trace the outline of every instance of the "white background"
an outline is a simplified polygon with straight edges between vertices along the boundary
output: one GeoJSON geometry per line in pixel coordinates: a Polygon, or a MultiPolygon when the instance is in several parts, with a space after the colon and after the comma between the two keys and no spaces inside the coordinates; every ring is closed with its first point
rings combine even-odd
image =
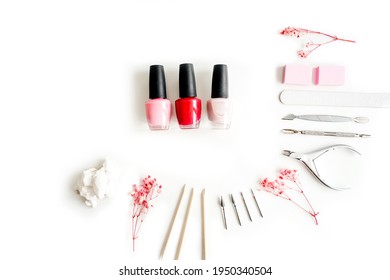
{"type": "MultiPolygon", "coordinates": [[[[390,93],[388,66],[390,45],[388,34],[389,21],[386,1],[288,1],[180,1],[176,0],[142,1],[0,1],[0,122],[1,126],[0,279],[120,279],[119,268],[158,267],[205,268],[211,271],[213,266],[271,266],[273,274],[265,279],[384,279],[389,277],[387,257],[389,250],[389,203],[390,191],[388,177],[389,109],[283,106],[278,99],[279,92],[288,87],[280,83],[280,67],[287,63],[301,63],[313,66],[334,64],[346,66],[346,84],[329,90],[390,93]],[[193,63],[196,73],[198,96],[205,102],[210,96],[212,66],[223,62],[229,66],[230,97],[234,105],[234,117],[230,131],[210,130],[205,113],[199,130],[179,130],[175,116],[168,131],[152,132],[147,129],[143,105],[148,96],[148,72],[150,64],[161,64],[165,67],[169,99],[173,101],[178,98],[178,73],[179,63],[193,63]],[[281,155],[283,149],[305,152],[340,143],[352,145],[362,153],[362,170],[352,175],[356,182],[351,190],[339,192],[323,187],[297,162],[281,155]],[[319,215],[318,227],[308,215],[286,202],[263,192],[256,192],[265,218],[259,218],[248,189],[257,187],[258,179],[276,176],[278,169],[287,167],[299,169],[303,186],[319,215]],[[87,208],[72,189],[82,169],[99,165],[105,157],[111,159],[124,169],[111,195],[95,209],[87,208]],[[131,199],[128,195],[132,185],[148,174],[157,177],[164,190],[145,220],[134,253],[131,248],[131,199]],[[175,225],[164,261],[157,258],[180,190],[184,183],[196,190],[180,261],[172,262],[184,206],[175,225]],[[305,60],[299,59],[295,53],[305,41],[281,36],[278,32],[288,26],[308,28],[356,40],[356,44],[336,42],[318,49],[305,60]],[[335,114],[370,117],[370,123],[366,125],[351,123],[335,124],[280,120],[287,113],[335,114]],[[280,134],[284,127],[307,129],[349,131],[373,134],[371,139],[352,139],[280,134]],[[208,261],[200,261],[200,191],[206,188],[208,261]],[[230,192],[235,194],[243,225],[239,228],[227,196],[230,192]],[[218,201],[220,194],[225,196],[229,230],[223,228],[218,201]],[[239,198],[240,190],[246,196],[254,221],[250,224],[239,198]]],[[[310,85],[304,89],[329,89],[310,85]]]]}

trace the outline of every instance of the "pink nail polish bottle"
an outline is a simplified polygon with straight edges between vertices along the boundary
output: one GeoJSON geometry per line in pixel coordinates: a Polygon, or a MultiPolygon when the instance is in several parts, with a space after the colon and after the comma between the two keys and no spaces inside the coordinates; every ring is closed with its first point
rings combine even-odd
{"type": "Polygon", "coordinates": [[[171,102],[167,99],[166,90],[166,84],[164,71],[164,67],[161,65],[151,65],[149,75],[149,100],[145,102],[146,116],[147,120],[150,130],[165,130],[169,128],[171,116],[172,108],[171,102]]]}
{"type": "Polygon", "coordinates": [[[207,101],[207,108],[208,118],[214,128],[225,129],[230,129],[232,110],[232,106],[230,101],[228,98],[228,78],[227,65],[223,64],[218,64],[214,66],[212,80],[212,86],[211,99],[207,101]]]}

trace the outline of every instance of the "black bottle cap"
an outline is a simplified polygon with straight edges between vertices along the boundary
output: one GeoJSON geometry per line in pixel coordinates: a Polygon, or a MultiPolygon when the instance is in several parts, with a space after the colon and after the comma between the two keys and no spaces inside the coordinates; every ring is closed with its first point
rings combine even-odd
{"type": "Polygon", "coordinates": [[[152,99],[156,99],[161,98],[165,99],[167,98],[166,91],[166,83],[165,78],[164,67],[161,65],[152,65],[150,66],[149,79],[149,98],[152,99]]]}
{"type": "Polygon", "coordinates": [[[197,97],[196,88],[195,76],[194,71],[193,64],[187,63],[185,64],[180,64],[179,73],[179,94],[180,98],[191,97],[197,97]]]}
{"type": "Polygon", "coordinates": [[[212,82],[211,98],[228,98],[228,76],[227,65],[223,64],[214,65],[213,71],[212,82]]]}

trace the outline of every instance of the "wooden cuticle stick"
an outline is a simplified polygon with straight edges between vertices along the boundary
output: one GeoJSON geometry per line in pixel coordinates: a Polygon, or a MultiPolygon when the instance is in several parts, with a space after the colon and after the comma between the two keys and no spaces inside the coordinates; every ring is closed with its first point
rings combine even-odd
{"type": "Polygon", "coordinates": [[[176,251],[175,260],[178,260],[180,255],[182,244],[182,243],[184,239],[185,232],[189,216],[193,197],[194,189],[192,188],[191,190],[190,197],[188,202],[186,211],[184,219],[182,226],[180,235],[176,251]]]}
{"type": "Polygon", "coordinates": [[[174,224],[178,211],[180,207],[183,196],[185,192],[186,186],[185,184],[183,187],[179,198],[175,209],[171,219],[169,227],[162,247],[160,255],[160,259],[162,259],[164,255],[165,250],[174,224]]]}

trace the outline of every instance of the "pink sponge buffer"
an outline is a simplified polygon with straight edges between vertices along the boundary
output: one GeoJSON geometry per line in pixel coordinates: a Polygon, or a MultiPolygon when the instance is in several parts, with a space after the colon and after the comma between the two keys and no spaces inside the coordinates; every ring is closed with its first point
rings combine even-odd
{"type": "Polygon", "coordinates": [[[322,65],[315,68],[314,69],[310,66],[303,64],[288,64],[284,66],[283,77],[283,83],[293,85],[310,85],[313,81],[315,85],[326,86],[339,86],[344,84],[345,78],[345,69],[343,66],[331,65],[322,65]],[[314,75],[314,79],[312,78],[314,75]]]}
{"type": "Polygon", "coordinates": [[[322,66],[318,66],[315,70],[314,79],[314,83],[317,85],[332,86],[336,86],[343,85],[345,80],[345,68],[342,66],[333,65],[329,65],[329,66],[324,65],[322,66]]]}
{"type": "Polygon", "coordinates": [[[310,85],[312,82],[312,69],[310,66],[302,64],[288,64],[284,66],[283,77],[283,81],[281,81],[285,84],[298,85],[310,85]]]}

